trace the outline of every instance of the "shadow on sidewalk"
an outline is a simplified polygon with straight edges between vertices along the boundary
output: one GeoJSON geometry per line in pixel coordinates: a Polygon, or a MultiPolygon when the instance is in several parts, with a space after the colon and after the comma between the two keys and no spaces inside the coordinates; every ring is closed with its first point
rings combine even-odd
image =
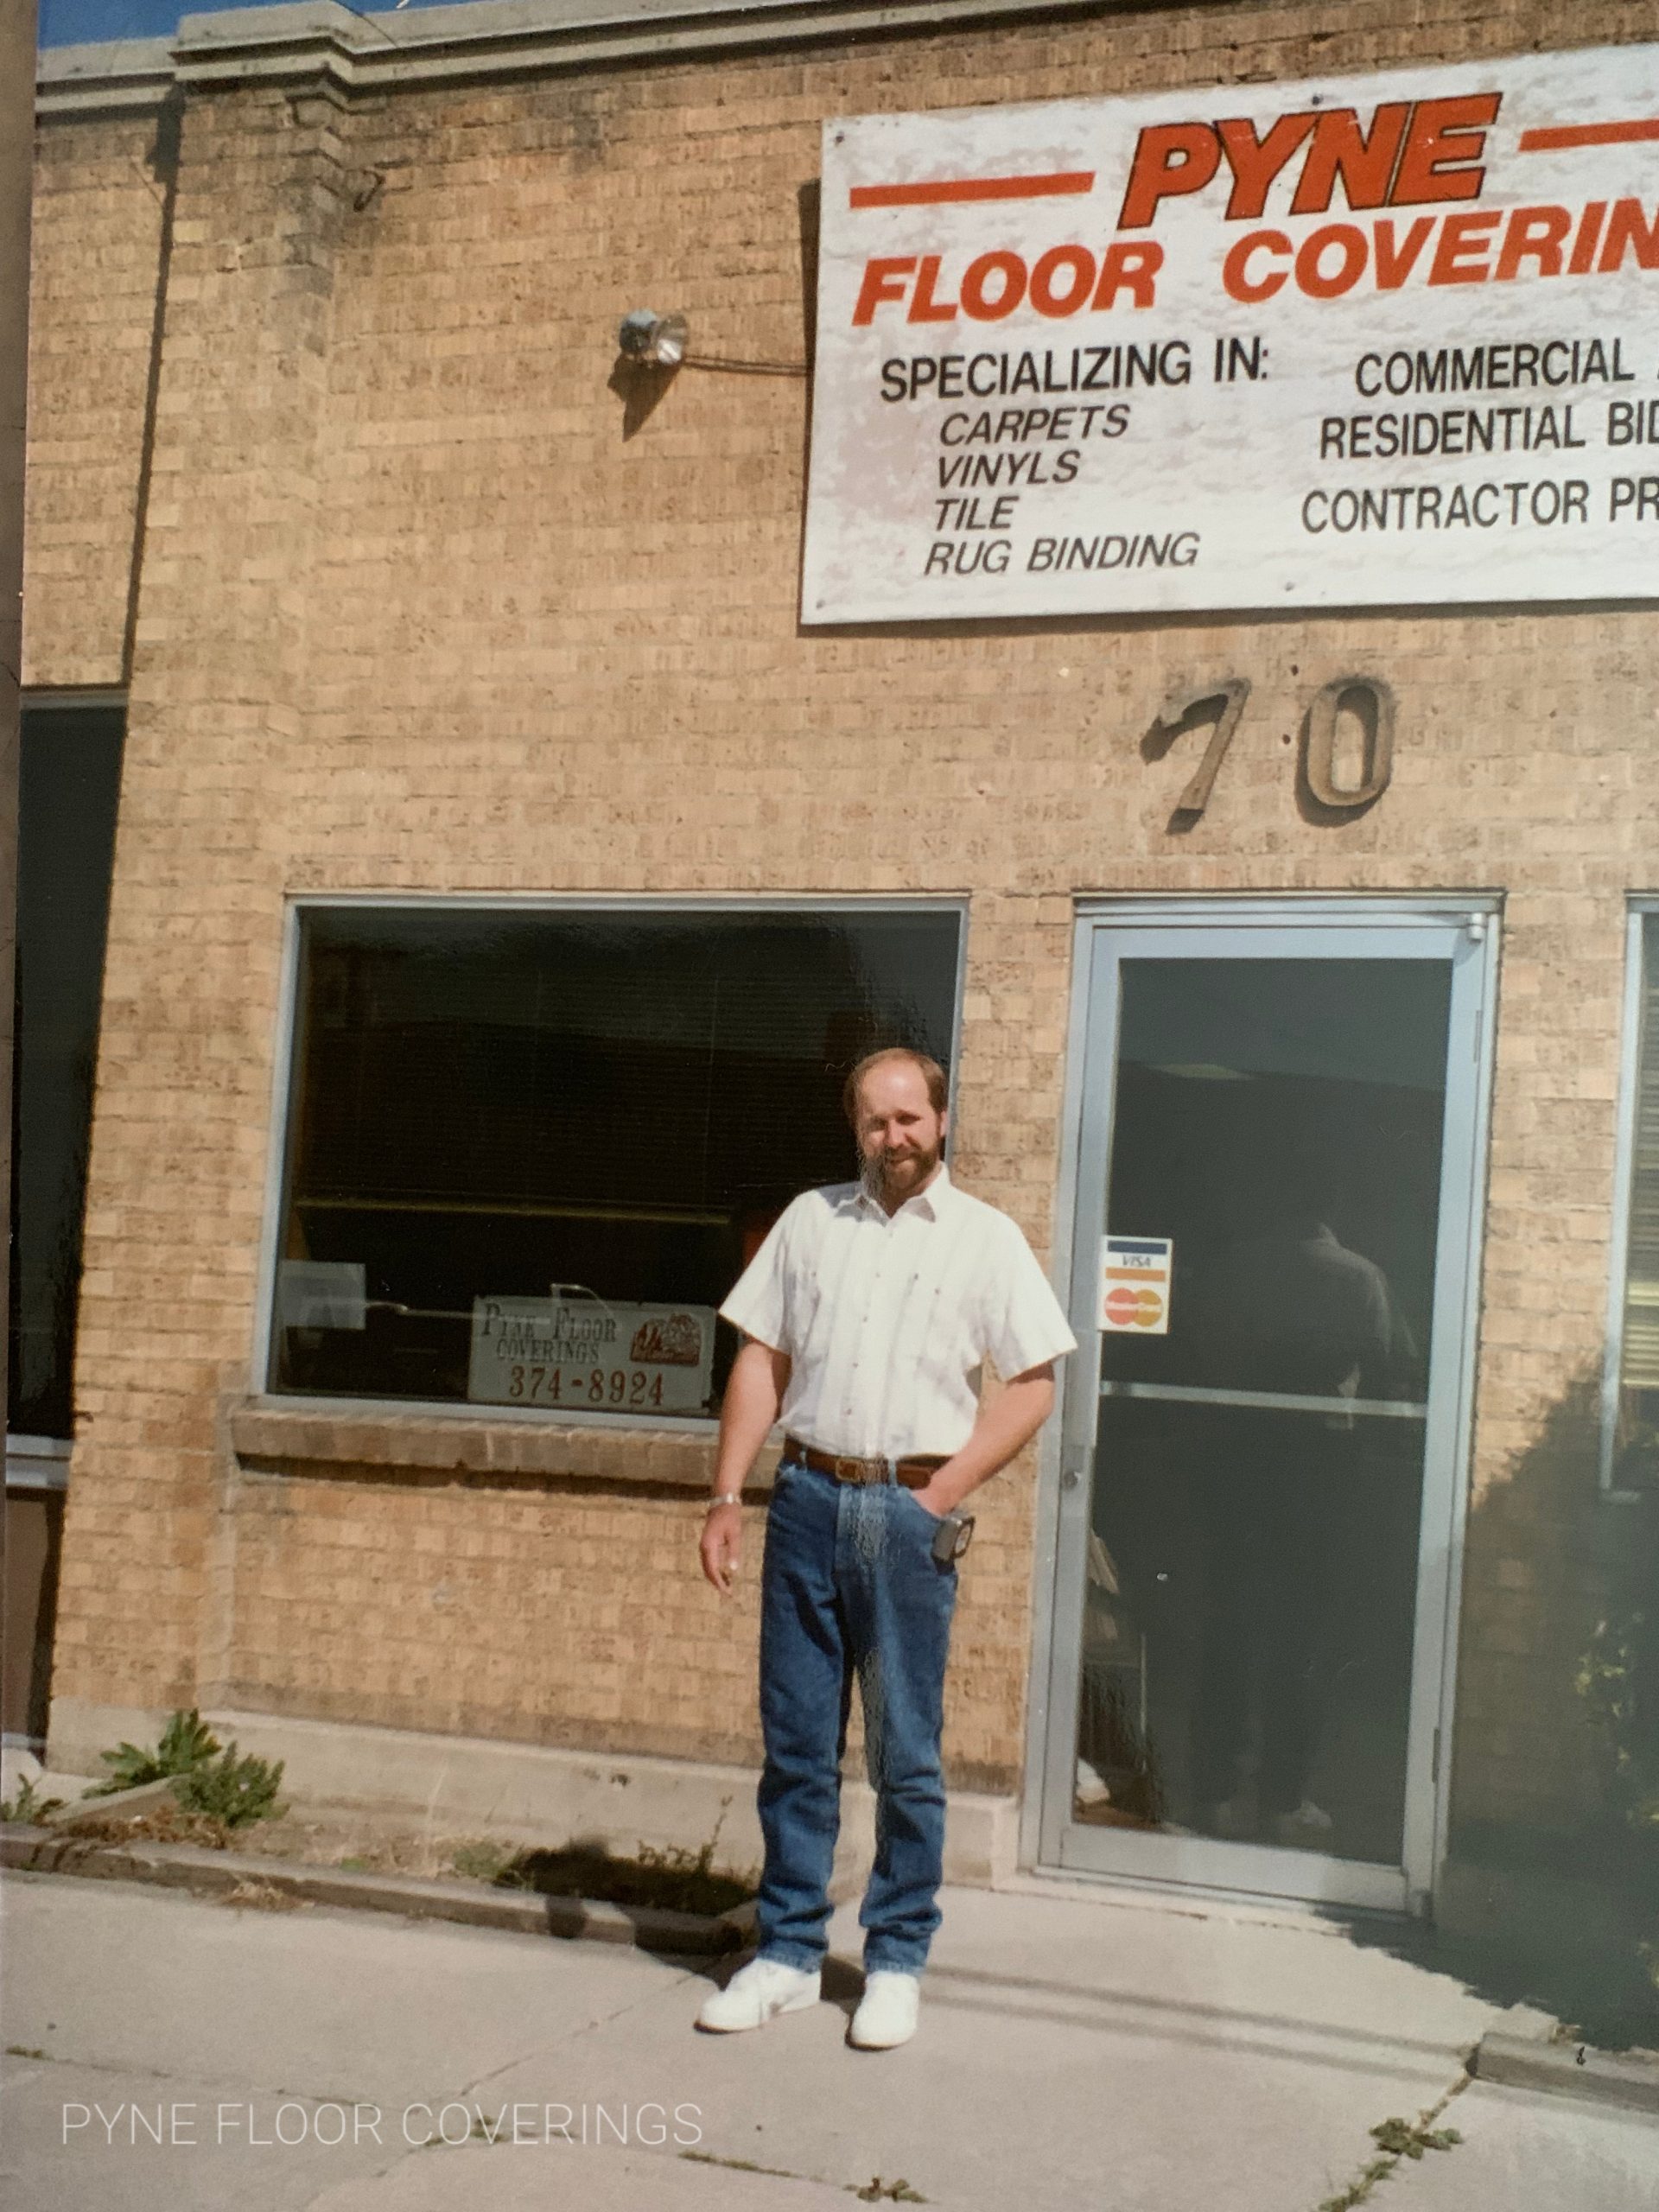
{"type": "Polygon", "coordinates": [[[1585,1371],[1548,1409],[1534,1436],[1471,1508],[1466,1531],[1450,1837],[1434,1925],[1333,1911],[1353,1941],[1455,1978],[1492,2003],[1535,2005],[1608,2049],[1659,2045],[1659,1955],[1642,1947],[1659,1945],[1659,1806],[1638,1816],[1643,1793],[1659,1789],[1659,1473],[1643,1440],[1621,1452],[1615,1478],[1627,1495],[1610,1499],[1599,1487],[1599,1369],[1585,1371]]]}

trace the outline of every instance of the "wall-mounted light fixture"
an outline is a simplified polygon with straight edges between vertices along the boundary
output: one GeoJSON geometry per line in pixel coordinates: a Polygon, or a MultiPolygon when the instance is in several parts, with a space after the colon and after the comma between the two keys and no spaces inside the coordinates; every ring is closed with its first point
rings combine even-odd
{"type": "Polygon", "coordinates": [[[624,315],[618,330],[619,350],[628,359],[669,367],[677,366],[685,358],[689,340],[687,320],[682,314],[662,315],[641,308],[624,315]]]}

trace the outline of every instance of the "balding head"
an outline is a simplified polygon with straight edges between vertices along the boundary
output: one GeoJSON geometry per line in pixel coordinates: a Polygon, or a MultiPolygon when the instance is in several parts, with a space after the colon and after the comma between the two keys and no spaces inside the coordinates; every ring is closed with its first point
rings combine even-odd
{"type": "Polygon", "coordinates": [[[924,1084],[929,1105],[936,1115],[944,1116],[948,1103],[948,1086],[944,1071],[934,1058],[906,1046],[888,1046],[865,1056],[850,1072],[843,1089],[843,1107],[849,1122],[857,1129],[859,1094],[866,1077],[878,1069],[890,1065],[909,1065],[918,1071],[924,1084]]]}

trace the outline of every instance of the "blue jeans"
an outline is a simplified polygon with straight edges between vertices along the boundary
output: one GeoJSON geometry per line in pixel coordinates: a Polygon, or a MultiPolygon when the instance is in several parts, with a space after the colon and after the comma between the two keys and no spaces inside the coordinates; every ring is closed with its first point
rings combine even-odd
{"type": "Polygon", "coordinates": [[[842,1485],[788,1459],[779,1467],[767,1521],[761,1590],[760,1707],[766,1758],[758,1798],[766,1859],[756,1911],[760,1954],[799,1968],[817,1968],[824,1954],[830,1908],[827,1893],[839,1824],[840,1775],[854,1675],[859,1679],[869,1780],[876,1793],[876,1854],[861,1913],[866,1970],[920,1971],[941,1916],[935,1899],[942,1872],[945,1802],[940,1755],[944,1682],[957,1573],[931,1556],[938,1520],[898,1484],[842,1485]]]}

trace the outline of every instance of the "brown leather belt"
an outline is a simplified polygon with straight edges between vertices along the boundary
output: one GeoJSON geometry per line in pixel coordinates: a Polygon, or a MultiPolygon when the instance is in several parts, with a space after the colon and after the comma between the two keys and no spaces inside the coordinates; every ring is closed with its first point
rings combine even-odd
{"type": "Polygon", "coordinates": [[[834,1455],[818,1450],[788,1434],[784,1440],[784,1456],[845,1484],[866,1484],[895,1483],[912,1490],[925,1487],[948,1454],[912,1454],[899,1459],[834,1455]]]}

